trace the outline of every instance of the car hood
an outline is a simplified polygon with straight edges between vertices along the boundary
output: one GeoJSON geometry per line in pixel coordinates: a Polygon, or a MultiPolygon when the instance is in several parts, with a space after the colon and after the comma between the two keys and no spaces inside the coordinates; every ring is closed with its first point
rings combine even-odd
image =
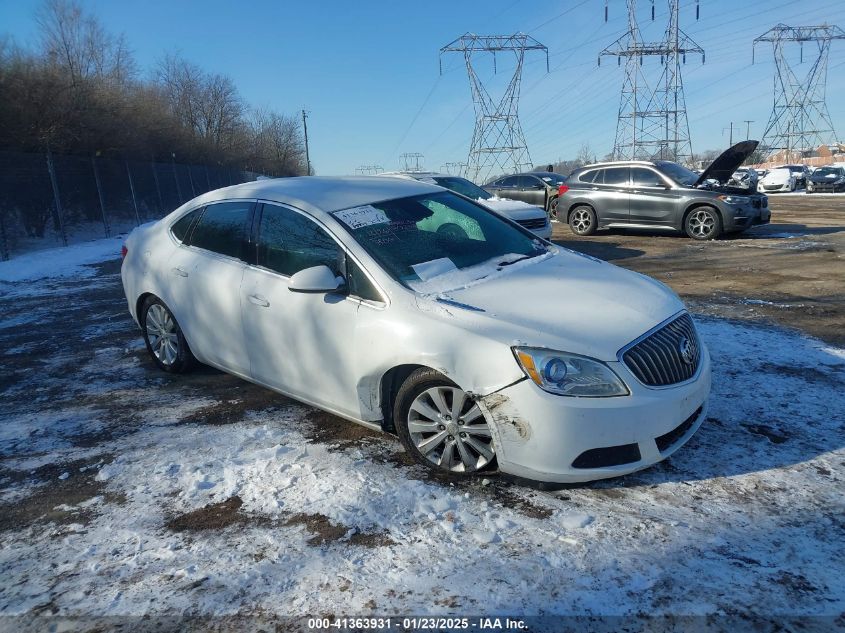
{"type": "Polygon", "coordinates": [[[755,140],[747,140],[736,144],[725,151],[712,162],[702,173],[694,184],[695,188],[710,179],[716,180],[721,184],[726,184],[733,174],[751,154],[757,147],[759,143],[755,140]]]}
{"type": "Polygon", "coordinates": [[[477,333],[483,333],[509,346],[520,345],[550,348],[609,361],[616,360],[618,350],[684,308],[679,298],[663,284],[646,276],[561,248],[558,253],[535,263],[531,259],[514,265],[517,269],[510,272],[505,268],[497,276],[457,289],[426,296],[418,296],[417,305],[424,311],[436,311],[477,333]]]}
{"type": "Polygon", "coordinates": [[[514,220],[532,219],[546,216],[545,211],[540,207],[523,202],[496,197],[495,196],[489,199],[478,199],[479,203],[491,210],[514,220]]]}
{"type": "Polygon", "coordinates": [[[781,183],[785,183],[789,181],[793,174],[788,170],[772,170],[763,178],[763,182],[767,184],[781,183]]]}

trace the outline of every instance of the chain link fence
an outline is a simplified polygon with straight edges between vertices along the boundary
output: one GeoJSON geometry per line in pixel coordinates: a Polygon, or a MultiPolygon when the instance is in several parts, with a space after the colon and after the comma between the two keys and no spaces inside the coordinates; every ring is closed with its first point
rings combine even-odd
{"type": "Polygon", "coordinates": [[[17,254],[55,246],[61,246],[124,233],[145,222],[162,217],[193,197],[210,190],[256,179],[257,174],[219,166],[189,165],[170,162],[140,161],[98,156],[62,155],[0,151],[0,258],[7,260],[17,254]]]}

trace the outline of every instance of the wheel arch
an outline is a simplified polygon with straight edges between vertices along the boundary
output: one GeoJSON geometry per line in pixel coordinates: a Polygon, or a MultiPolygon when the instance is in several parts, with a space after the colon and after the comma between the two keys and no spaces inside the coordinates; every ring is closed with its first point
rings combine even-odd
{"type": "Polygon", "coordinates": [[[717,205],[709,201],[699,200],[691,203],[686,207],[682,216],[680,226],[680,231],[685,231],[686,223],[688,217],[691,212],[698,208],[705,207],[710,207],[716,212],[720,220],[724,226],[724,217],[721,210],[717,205]]]}
{"type": "Polygon", "coordinates": [[[395,426],[393,418],[393,412],[396,394],[401,386],[410,375],[415,371],[422,368],[440,371],[427,365],[409,363],[395,366],[387,370],[381,377],[379,388],[379,399],[382,415],[382,429],[387,432],[395,433],[395,426]]]}
{"type": "Polygon", "coordinates": [[[587,201],[574,201],[568,206],[566,211],[565,220],[568,225],[570,217],[573,210],[578,207],[582,206],[586,206],[590,208],[596,216],[597,223],[598,221],[598,214],[595,206],[587,201]]]}

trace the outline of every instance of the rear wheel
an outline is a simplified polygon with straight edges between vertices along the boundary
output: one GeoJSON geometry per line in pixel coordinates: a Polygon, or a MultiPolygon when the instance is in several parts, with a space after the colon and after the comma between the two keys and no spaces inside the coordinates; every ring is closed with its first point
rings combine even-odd
{"type": "Polygon", "coordinates": [[[548,206],[547,211],[550,217],[557,219],[557,215],[558,197],[553,197],[549,202],[548,206]]]}
{"type": "Polygon", "coordinates": [[[458,476],[470,475],[490,466],[495,458],[495,450],[489,425],[478,404],[461,389],[438,372],[427,368],[421,368],[410,374],[397,393],[394,410],[394,421],[398,435],[406,449],[416,461],[436,471],[458,476]]]}
{"type": "Polygon", "coordinates": [[[586,236],[595,233],[597,226],[597,221],[595,211],[590,207],[585,205],[581,205],[572,210],[569,217],[569,225],[572,232],[580,236],[586,236]]]}
{"type": "Polygon", "coordinates": [[[687,216],[684,224],[686,234],[693,239],[698,240],[709,240],[714,239],[720,235],[722,231],[722,226],[721,219],[717,211],[711,207],[699,207],[692,210],[687,216]]]}
{"type": "Polygon", "coordinates": [[[167,306],[158,297],[150,296],[143,302],[140,314],[140,323],[148,352],[159,367],[165,371],[176,373],[184,373],[190,370],[196,362],[179,325],[167,306]]]}

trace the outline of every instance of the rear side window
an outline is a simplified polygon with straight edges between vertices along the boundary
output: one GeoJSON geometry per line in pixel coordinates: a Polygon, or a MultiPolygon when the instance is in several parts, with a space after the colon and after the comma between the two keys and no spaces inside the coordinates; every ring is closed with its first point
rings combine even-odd
{"type": "Polygon", "coordinates": [[[209,205],[191,234],[191,245],[224,255],[241,259],[245,259],[247,231],[246,226],[253,204],[252,202],[229,202],[209,205]]]}
{"type": "Polygon", "coordinates": [[[542,185],[540,180],[531,176],[518,176],[518,187],[526,189],[539,189],[542,185]]]}
{"type": "Polygon", "coordinates": [[[514,187],[518,185],[519,179],[517,176],[510,176],[497,181],[496,186],[505,187],[514,187]]]}
{"type": "Polygon", "coordinates": [[[320,265],[327,265],[336,275],[345,272],[343,252],[337,243],[318,224],[304,216],[289,209],[272,205],[264,205],[259,229],[257,261],[258,265],[281,274],[290,276],[301,270],[320,265]]]}
{"type": "Polygon", "coordinates": [[[174,223],[171,227],[171,232],[176,239],[183,243],[188,243],[191,228],[201,213],[202,208],[199,208],[185,215],[174,223]]]}
{"type": "Polygon", "coordinates": [[[581,182],[592,183],[597,175],[601,172],[598,170],[591,170],[581,174],[578,179],[581,182]]]}

